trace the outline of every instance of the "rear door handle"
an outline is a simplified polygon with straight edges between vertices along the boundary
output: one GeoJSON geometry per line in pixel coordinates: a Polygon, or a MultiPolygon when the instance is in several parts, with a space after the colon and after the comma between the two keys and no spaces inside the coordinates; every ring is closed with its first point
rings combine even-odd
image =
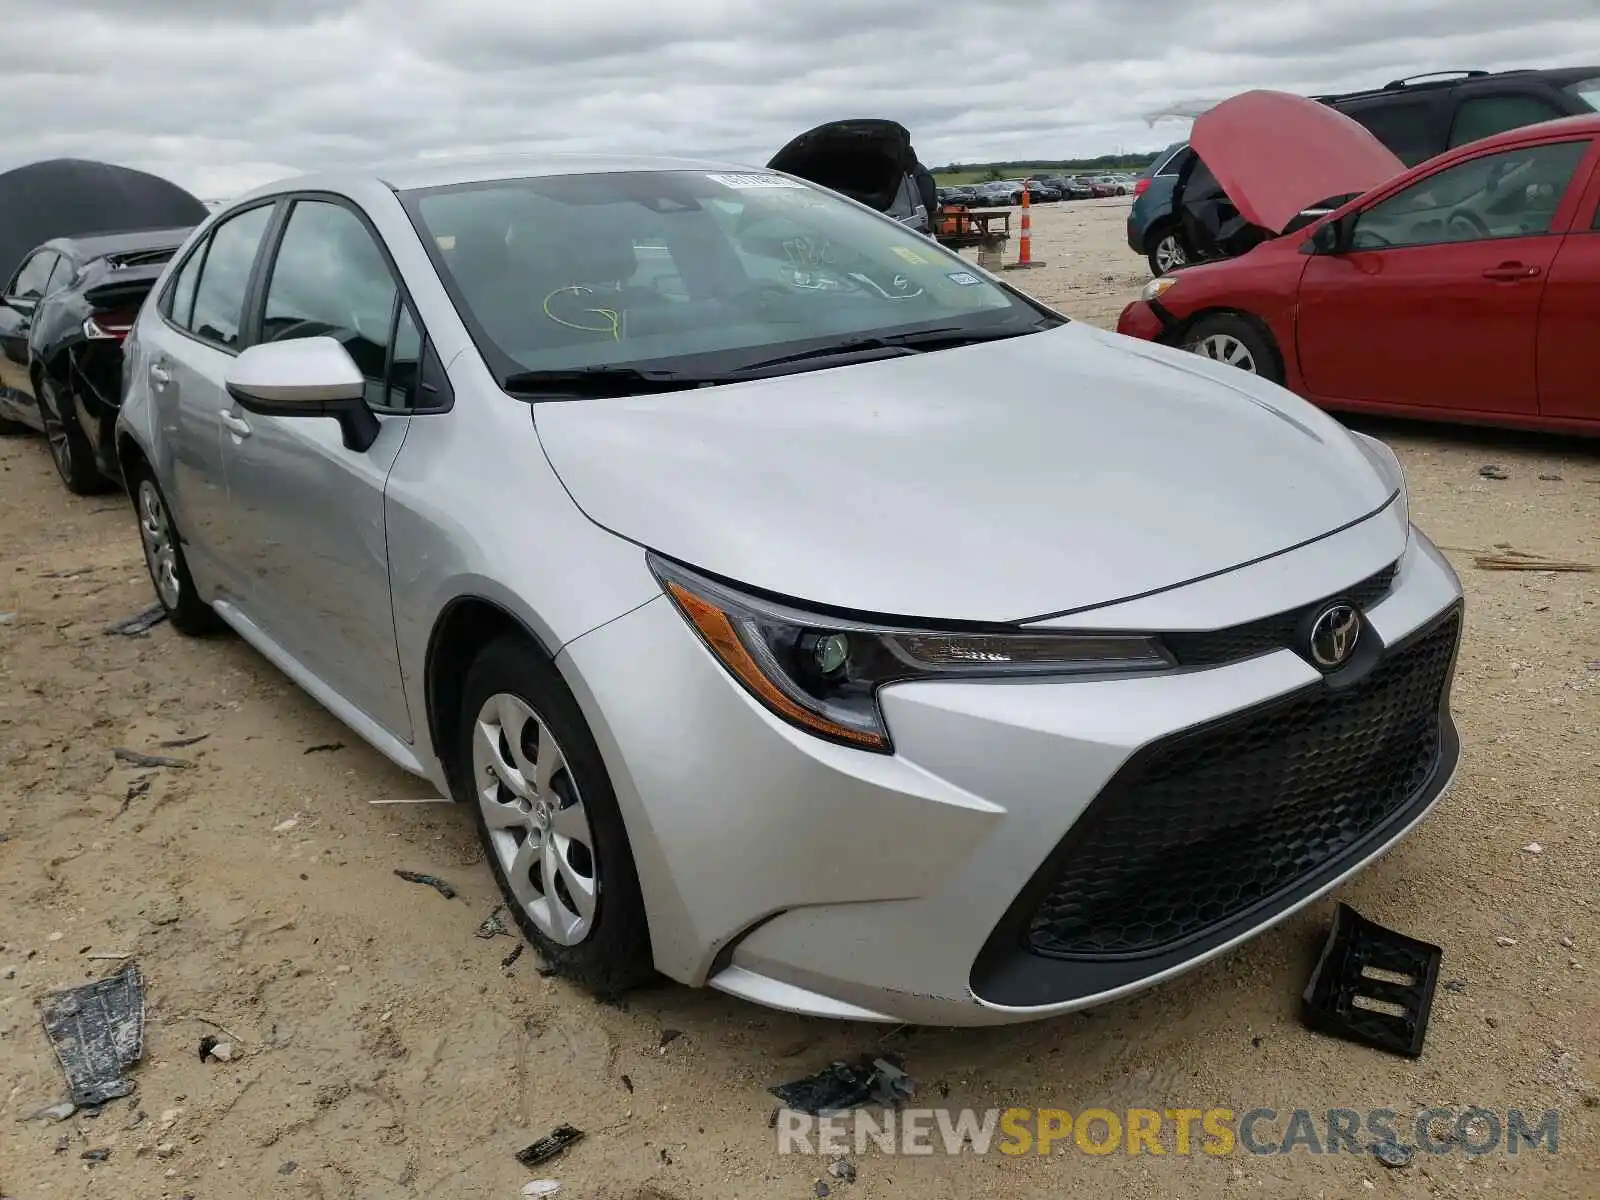
{"type": "Polygon", "coordinates": [[[171,381],[171,374],[161,362],[153,362],[149,369],[149,375],[152,382],[157,389],[165,388],[171,381]]]}
{"type": "Polygon", "coordinates": [[[1508,262],[1484,270],[1482,274],[1484,278],[1496,281],[1516,281],[1535,278],[1541,274],[1541,269],[1536,266],[1529,266],[1515,262],[1508,262]]]}
{"type": "Polygon", "coordinates": [[[247,422],[227,410],[221,410],[218,415],[221,422],[234,436],[241,438],[250,436],[251,428],[247,422]]]}

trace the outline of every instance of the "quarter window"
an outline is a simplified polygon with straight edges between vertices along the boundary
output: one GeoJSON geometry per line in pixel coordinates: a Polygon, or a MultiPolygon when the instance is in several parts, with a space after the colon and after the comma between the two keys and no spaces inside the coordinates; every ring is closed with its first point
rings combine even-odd
{"type": "Polygon", "coordinates": [[[393,396],[410,397],[422,338],[408,310],[404,310],[396,331],[398,285],[372,234],[354,212],[344,206],[322,201],[296,202],[279,245],[266,294],[261,340],[268,341],[327,336],[340,341],[367,380],[367,403],[378,408],[411,407],[393,396]],[[395,351],[395,362],[390,361],[391,346],[395,351]]]}
{"type": "Polygon", "coordinates": [[[1351,243],[1354,249],[1367,250],[1547,234],[1577,167],[1589,151],[1590,141],[1578,141],[1526,147],[1477,157],[1424,178],[1360,214],[1351,243]]]}
{"type": "Polygon", "coordinates": [[[244,302],[254,261],[274,207],[268,204],[250,209],[223,222],[212,233],[194,293],[191,320],[184,325],[198,337],[229,350],[240,349],[244,302]]]}
{"type": "Polygon", "coordinates": [[[207,239],[195,247],[181,266],[166,297],[166,315],[179,327],[186,329],[191,327],[196,287],[209,240],[207,239]]]}
{"type": "Polygon", "coordinates": [[[1503,132],[1558,118],[1565,114],[1539,97],[1524,95],[1470,97],[1462,103],[1457,111],[1450,140],[1451,148],[1503,132]]]}
{"type": "Polygon", "coordinates": [[[18,273],[11,292],[18,297],[35,298],[43,296],[50,278],[59,256],[54,251],[41,251],[28,260],[18,273]]]}

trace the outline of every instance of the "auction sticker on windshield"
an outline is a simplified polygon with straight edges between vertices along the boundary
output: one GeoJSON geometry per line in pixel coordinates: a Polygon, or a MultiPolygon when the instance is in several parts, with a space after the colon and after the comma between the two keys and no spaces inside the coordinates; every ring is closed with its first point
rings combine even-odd
{"type": "Polygon", "coordinates": [[[778,188],[795,189],[803,189],[803,185],[797,182],[778,175],[750,173],[741,174],[711,174],[706,177],[713,181],[734,189],[778,188]]]}
{"type": "Polygon", "coordinates": [[[959,271],[947,274],[947,278],[959,286],[973,286],[983,282],[980,278],[968,272],[959,271]]]}

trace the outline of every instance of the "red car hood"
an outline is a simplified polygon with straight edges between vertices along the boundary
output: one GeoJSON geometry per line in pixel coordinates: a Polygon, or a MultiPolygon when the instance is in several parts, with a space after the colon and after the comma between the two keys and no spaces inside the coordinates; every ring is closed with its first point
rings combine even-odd
{"type": "Polygon", "coordinates": [[[1196,118],[1189,141],[1245,220],[1278,234],[1301,211],[1329,198],[1363,193],[1406,169],[1400,159],[1357,122],[1325,104],[1289,93],[1255,90],[1232,97],[1196,118]]]}

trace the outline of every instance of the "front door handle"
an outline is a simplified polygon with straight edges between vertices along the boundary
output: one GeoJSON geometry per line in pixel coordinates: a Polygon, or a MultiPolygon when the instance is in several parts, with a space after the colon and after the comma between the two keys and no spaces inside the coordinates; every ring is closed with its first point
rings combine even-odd
{"type": "Polygon", "coordinates": [[[149,374],[151,381],[158,390],[166,387],[171,381],[171,374],[161,362],[155,362],[150,365],[149,374]]]}
{"type": "Polygon", "coordinates": [[[248,423],[228,410],[219,411],[219,420],[235,437],[242,438],[250,436],[251,429],[248,423]]]}
{"type": "Polygon", "coordinates": [[[1486,269],[1482,272],[1484,278],[1496,281],[1517,281],[1535,278],[1541,274],[1541,269],[1536,266],[1530,266],[1517,262],[1508,262],[1486,269]]]}

